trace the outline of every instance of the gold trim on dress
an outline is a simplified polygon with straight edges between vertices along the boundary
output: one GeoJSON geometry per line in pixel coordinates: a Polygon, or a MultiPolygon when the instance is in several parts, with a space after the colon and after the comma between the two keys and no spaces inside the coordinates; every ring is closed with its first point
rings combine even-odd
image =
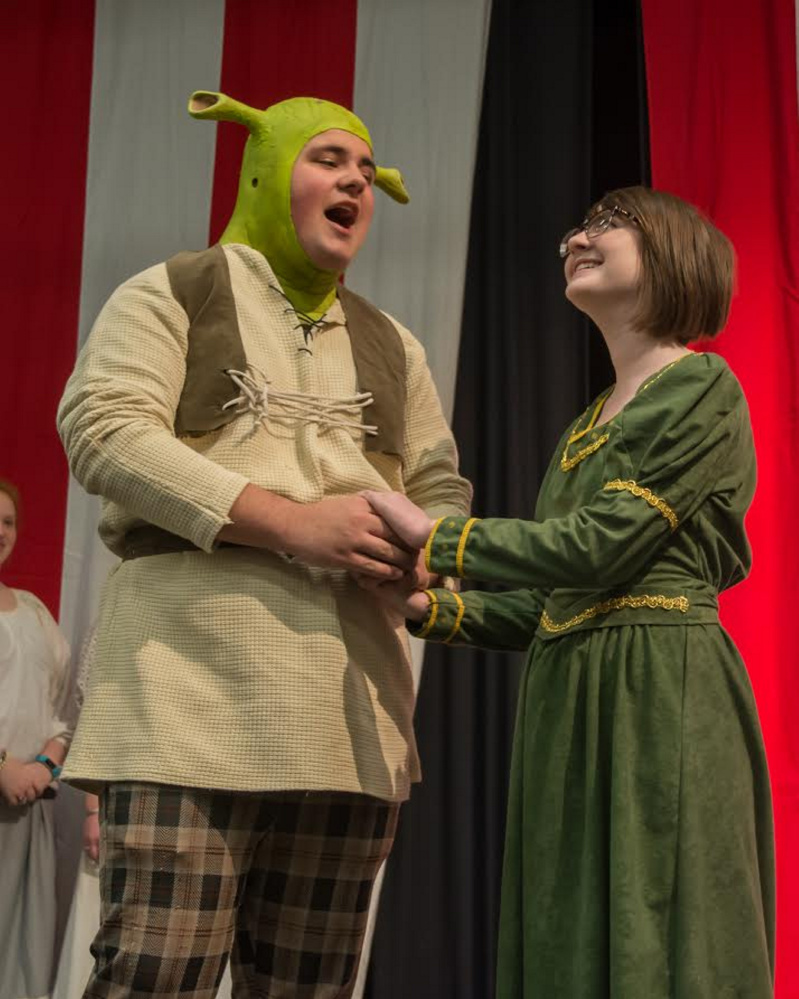
{"type": "Polygon", "coordinates": [[[611,393],[612,388],[603,394],[599,399],[595,407],[587,426],[582,430],[577,430],[584,415],[587,410],[581,415],[567,441],[569,445],[580,439],[593,429],[607,399],[611,393]]]}
{"type": "Polygon", "coordinates": [[[427,636],[434,626],[438,614],[439,602],[435,593],[431,590],[424,590],[425,595],[427,595],[431,603],[430,604],[428,620],[422,629],[418,632],[416,637],[423,638],[427,636]]]}
{"type": "Polygon", "coordinates": [[[569,457],[568,449],[571,437],[565,448],[561,459],[560,466],[563,471],[569,471],[586,458],[595,452],[609,440],[609,434],[606,433],[590,444],[580,450],[573,455],[569,457]]]}
{"type": "Polygon", "coordinates": [[[425,567],[429,573],[431,570],[430,562],[432,554],[432,546],[435,535],[441,524],[445,518],[440,516],[434,523],[424,548],[425,560],[425,567]]]}
{"type": "MultiPolygon", "coordinates": [[[[580,450],[570,457],[568,453],[569,447],[584,436],[595,427],[596,421],[613,389],[612,386],[599,400],[587,425],[584,429],[578,430],[586,411],[580,417],[568,438],[560,463],[561,469],[565,472],[572,469],[583,460],[598,450],[609,438],[609,434],[605,433],[591,444],[580,450]]],[[[644,392],[677,364],[691,356],[701,356],[701,352],[695,351],[689,351],[665,366],[639,388],[635,394],[636,397],[644,392]]],[[[615,417],[606,423],[612,423],[615,417]]]]}
{"type": "Polygon", "coordinates": [[[457,546],[455,567],[456,569],[456,576],[463,577],[463,557],[468,536],[474,524],[478,522],[481,518],[472,517],[465,523],[457,546]]]}
{"type": "Polygon", "coordinates": [[[587,457],[599,449],[609,438],[609,434],[605,433],[595,441],[583,448],[570,457],[568,451],[570,446],[582,438],[593,429],[607,399],[613,390],[611,388],[601,396],[597,403],[586,427],[582,431],[578,429],[586,411],[579,418],[567,440],[560,464],[563,471],[570,470],[587,457]]]}
{"type": "Polygon", "coordinates": [[[658,380],[676,365],[691,356],[702,356],[702,352],[690,350],[689,351],[667,365],[659,371],[637,391],[636,395],[640,394],[645,391],[658,380]]]}
{"type": "Polygon", "coordinates": [[[639,486],[634,480],[624,480],[616,479],[606,483],[603,488],[607,490],[628,491],[635,496],[644,499],[648,504],[659,512],[669,523],[672,530],[676,530],[679,525],[678,517],[672,508],[662,499],[658,497],[647,488],[639,486]]]}
{"type": "Polygon", "coordinates": [[[453,627],[449,635],[443,641],[444,645],[450,643],[458,633],[465,611],[465,604],[460,594],[453,592],[452,594],[454,597],[458,606],[456,619],[453,627]]]}
{"type": "Polygon", "coordinates": [[[644,607],[652,609],[677,610],[686,614],[690,607],[689,599],[685,596],[669,597],[662,595],[640,595],[640,596],[626,595],[598,603],[564,622],[556,623],[544,609],[540,622],[541,627],[546,631],[552,633],[560,633],[585,622],[599,615],[627,608],[639,609],[644,607]]]}

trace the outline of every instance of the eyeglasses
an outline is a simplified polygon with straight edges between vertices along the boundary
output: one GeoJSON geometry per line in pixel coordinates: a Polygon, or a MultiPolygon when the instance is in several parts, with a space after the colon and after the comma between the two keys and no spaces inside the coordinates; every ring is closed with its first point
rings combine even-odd
{"type": "Polygon", "coordinates": [[[580,232],[584,232],[589,239],[594,239],[606,231],[611,225],[615,216],[619,215],[629,222],[640,226],[640,221],[636,216],[619,206],[615,205],[610,208],[598,212],[589,219],[584,219],[580,226],[571,229],[562,237],[559,248],[560,258],[566,258],[569,254],[569,241],[580,232]]]}

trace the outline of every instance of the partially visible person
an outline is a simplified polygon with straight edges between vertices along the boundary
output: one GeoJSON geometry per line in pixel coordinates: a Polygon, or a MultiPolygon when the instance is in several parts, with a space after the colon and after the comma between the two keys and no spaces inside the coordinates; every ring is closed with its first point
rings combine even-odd
{"type": "Polygon", "coordinates": [[[568,301],[595,321],[609,350],[617,380],[563,433],[541,487],[534,520],[433,518],[399,494],[367,493],[373,507],[409,546],[425,546],[428,570],[515,587],[501,593],[408,592],[386,583],[375,591],[418,623],[420,637],[457,644],[530,651],[520,693],[511,775],[498,955],[497,999],[771,999],[774,967],[774,856],[769,777],[756,707],[744,663],[718,619],[718,593],[744,579],[752,561],[743,521],[755,490],[756,464],[748,408],[740,384],[721,356],[688,350],[689,342],[719,333],[726,321],[733,289],[734,255],[727,238],[689,204],[663,192],[637,187],[612,191],[561,243],[568,301]]]}
{"type": "MultiPolygon", "coordinates": [[[[87,792],[83,797],[84,810],[82,836],[83,851],[70,909],[69,917],[60,954],[52,999],[78,999],[82,995],[94,964],[90,948],[100,924],[99,855],[99,797],[87,792]]],[[[77,706],[82,707],[88,675],[95,646],[96,629],[92,627],[83,644],[77,671],[77,706]]]]}
{"type": "MultiPolygon", "coordinates": [[[[51,615],[39,599],[27,591],[11,588],[0,581],[0,996],[4,999],[35,999],[49,995],[53,971],[56,920],[54,803],[55,787],[71,738],[71,726],[63,718],[67,697],[69,648],[51,615]]],[[[19,495],[14,484],[0,479],[0,570],[5,566],[14,549],[18,533],[19,495]]]]}
{"type": "Polygon", "coordinates": [[[99,860],[99,798],[87,793],[84,797],[83,850],[63,943],[61,950],[53,994],[53,999],[78,999],[83,993],[94,963],[90,947],[100,925],[99,860]]]}

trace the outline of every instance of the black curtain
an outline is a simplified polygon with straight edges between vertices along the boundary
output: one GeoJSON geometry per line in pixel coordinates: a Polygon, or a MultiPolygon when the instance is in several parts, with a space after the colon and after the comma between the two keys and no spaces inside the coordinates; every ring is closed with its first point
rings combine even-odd
{"type": "MultiPolygon", "coordinates": [[[[494,0],[473,197],[471,231],[454,420],[463,471],[474,482],[476,515],[532,517],[538,487],[560,432],[612,378],[596,331],[564,300],[562,266],[556,250],[562,233],[581,220],[588,205],[608,188],[646,181],[645,102],[636,0],[494,0]]],[[[367,985],[367,999],[489,999],[493,994],[507,782],[517,689],[524,657],[431,645],[427,649],[416,718],[424,779],[402,811],[396,844],[388,864],[367,985]]]]}

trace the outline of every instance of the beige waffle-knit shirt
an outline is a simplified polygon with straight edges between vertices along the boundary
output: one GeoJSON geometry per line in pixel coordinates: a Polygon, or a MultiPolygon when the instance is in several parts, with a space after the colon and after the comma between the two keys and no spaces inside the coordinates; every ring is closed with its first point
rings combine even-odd
{"type": "MultiPolygon", "coordinates": [[[[406,351],[407,399],[403,458],[364,452],[361,432],[281,419],[275,409],[263,423],[247,412],[217,431],[177,440],[172,427],[185,376],[188,318],[172,294],[164,263],[133,277],[115,292],[102,311],[64,392],[58,423],[74,475],[87,490],[105,498],[100,533],[107,545],[118,552],[125,532],[145,522],[192,540],[201,549],[123,561],[111,574],[104,591],[86,697],[64,776],[85,788],[106,781],[133,780],[248,791],[295,789],[361,792],[392,801],[404,800],[420,772],[412,723],[414,700],[407,638],[403,624],[339,571],[309,568],[266,550],[213,546],[240,491],[250,482],[304,504],[369,488],[402,490],[433,515],[468,511],[471,489],[457,473],[457,456],[420,343],[395,322],[406,351]]],[[[354,396],[358,388],[344,313],[336,301],[308,349],[264,256],[244,245],[227,245],[226,252],[244,349],[251,368],[264,373],[272,389],[340,398],[354,396]]]]}

